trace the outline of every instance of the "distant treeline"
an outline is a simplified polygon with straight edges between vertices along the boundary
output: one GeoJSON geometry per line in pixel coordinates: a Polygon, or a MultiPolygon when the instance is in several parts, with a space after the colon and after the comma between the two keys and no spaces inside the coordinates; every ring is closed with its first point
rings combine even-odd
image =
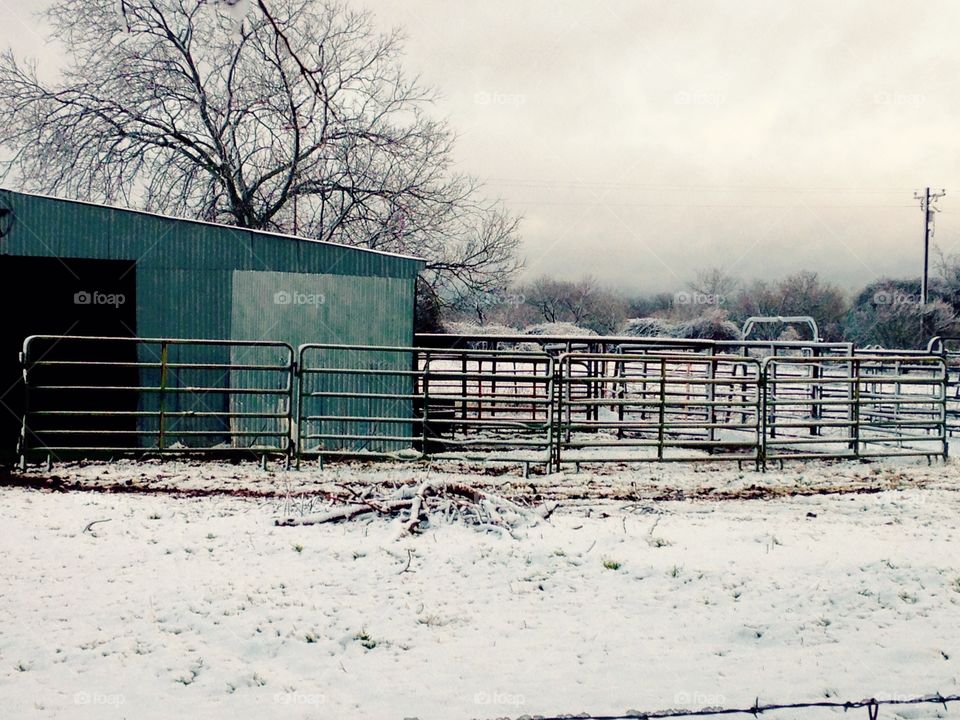
{"type": "MultiPolygon", "coordinates": [[[[935,277],[931,278],[927,304],[920,303],[920,279],[879,279],[852,295],[821,279],[815,272],[801,271],[783,278],[746,283],[718,269],[700,271],[687,286],[672,293],[626,294],[606,287],[591,276],[574,282],[546,276],[516,287],[498,288],[446,303],[441,317],[440,303],[418,302],[418,324],[421,330],[571,334],[579,331],[587,334],[738,339],[743,322],[751,316],[812,316],[819,325],[822,339],[829,341],[851,341],[862,347],[923,348],[931,336],[957,333],[960,313],[960,263],[943,262],[935,277]]],[[[763,325],[754,336],[769,339],[809,339],[809,329],[799,325],[763,325]]]]}

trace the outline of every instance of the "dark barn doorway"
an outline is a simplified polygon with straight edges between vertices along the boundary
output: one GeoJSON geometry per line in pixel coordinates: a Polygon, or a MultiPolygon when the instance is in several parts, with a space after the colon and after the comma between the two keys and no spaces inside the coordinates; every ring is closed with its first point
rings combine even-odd
{"type": "MultiPolygon", "coordinates": [[[[19,355],[26,337],[32,335],[77,335],[132,337],[136,335],[136,280],[135,263],[130,261],[42,257],[0,256],[0,300],[5,311],[0,340],[0,455],[8,461],[15,456],[24,407],[24,391],[19,355]]],[[[120,446],[134,445],[136,418],[132,416],[119,419],[90,416],[69,416],[33,422],[38,430],[52,426],[70,431],[43,437],[47,444],[83,448],[97,437],[83,432],[89,430],[120,430],[120,446]]],[[[137,368],[107,367],[85,364],[37,369],[32,378],[39,384],[101,387],[122,385],[132,387],[138,384],[137,368]]],[[[134,391],[67,390],[31,398],[31,404],[58,410],[137,410],[138,397],[134,391]]],[[[133,343],[89,343],[71,341],[43,343],[32,355],[48,361],[80,361],[137,362],[137,353],[133,343]]],[[[101,436],[96,444],[117,444],[118,438],[111,438],[105,443],[101,436]]]]}

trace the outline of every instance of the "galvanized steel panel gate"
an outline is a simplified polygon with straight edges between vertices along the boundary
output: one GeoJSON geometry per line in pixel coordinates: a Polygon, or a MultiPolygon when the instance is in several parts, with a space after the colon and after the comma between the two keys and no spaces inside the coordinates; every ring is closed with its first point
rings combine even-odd
{"type": "Polygon", "coordinates": [[[242,450],[286,454],[290,449],[290,422],[293,398],[293,350],[288,344],[273,342],[196,340],[161,338],[95,338],[75,336],[32,336],[23,343],[22,362],[27,397],[20,442],[20,456],[33,452],[60,454],[150,451],[181,453],[242,450]]]}
{"type": "Polygon", "coordinates": [[[842,358],[769,358],[764,362],[765,460],[831,457],[854,458],[900,456],[946,456],[948,452],[946,432],[947,366],[943,357],[893,354],[842,358]]]}
{"type": "Polygon", "coordinates": [[[568,353],[560,357],[557,433],[554,460],[556,469],[564,462],[617,462],[672,461],[721,459],[761,462],[762,456],[761,362],[743,357],[689,354],[649,355],[634,354],[568,353]]]}
{"type": "Polygon", "coordinates": [[[484,452],[484,459],[548,462],[553,424],[554,358],[536,353],[311,344],[299,348],[299,398],[296,424],[298,456],[422,455],[472,457],[484,452]]]}

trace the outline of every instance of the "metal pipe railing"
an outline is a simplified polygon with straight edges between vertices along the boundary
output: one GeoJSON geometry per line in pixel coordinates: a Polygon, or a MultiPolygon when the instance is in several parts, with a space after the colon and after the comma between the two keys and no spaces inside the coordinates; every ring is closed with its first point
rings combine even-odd
{"type": "Polygon", "coordinates": [[[55,456],[96,453],[194,453],[252,451],[258,454],[289,454],[291,441],[290,421],[293,398],[293,348],[288,344],[270,341],[227,341],[203,339],[35,335],[25,339],[21,355],[25,397],[18,452],[22,463],[32,454],[55,456]],[[193,361],[180,356],[200,356],[193,361]]]}
{"type": "Polygon", "coordinates": [[[478,458],[483,453],[498,460],[547,463],[552,448],[554,360],[550,355],[512,350],[491,351],[311,344],[300,347],[298,364],[299,386],[297,453],[298,457],[351,456],[394,456],[411,453],[418,456],[478,458]],[[350,380],[359,377],[379,378],[377,390],[352,388],[350,380]],[[351,402],[358,400],[377,401],[362,408],[351,402]],[[385,432],[385,426],[406,428],[405,432],[385,432]],[[400,378],[400,382],[382,382],[389,377],[400,378]]]}
{"type": "Polygon", "coordinates": [[[565,387],[560,401],[558,439],[553,465],[558,470],[563,463],[677,461],[720,459],[761,462],[760,362],[755,359],[712,355],[646,355],[614,353],[568,353],[560,356],[558,377],[565,387]],[[606,369],[603,375],[584,376],[573,373],[570,368],[589,364],[606,369]],[[592,410],[606,409],[610,415],[600,420],[592,410]],[[574,392],[576,387],[598,388],[600,392],[574,392]],[[726,433],[725,437],[717,437],[720,430],[726,433]]]}
{"type": "Polygon", "coordinates": [[[776,343],[774,354],[754,358],[752,344],[695,343],[695,350],[646,344],[638,351],[621,343],[611,350],[581,349],[558,354],[536,350],[307,344],[295,350],[284,343],[205,340],[35,336],[25,341],[22,359],[28,402],[21,431],[21,454],[81,452],[195,452],[247,450],[285,454],[288,458],[331,457],[449,457],[542,463],[556,470],[568,463],[724,460],[755,463],[804,457],[853,458],[893,455],[947,456],[951,423],[957,416],[956,378],[943,339],[930,342],[940,353],[857,353],[829,344],[776,343]]]}

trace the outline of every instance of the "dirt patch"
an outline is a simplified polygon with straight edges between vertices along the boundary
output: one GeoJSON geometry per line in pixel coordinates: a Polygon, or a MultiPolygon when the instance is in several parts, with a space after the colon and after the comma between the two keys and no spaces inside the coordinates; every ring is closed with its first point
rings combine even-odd
{"type": "Polygon", "coordinates": [[[0,485],[52,492],[81,492],[162,495],[189,498],[219,496],[267,499],[311,498],[319,500],[348,501],[368,487],[388,488],[419,481],[428,476],[454,476],[479,489],[495,490],[500,495],[525,504],[606,500],[634,502],[771,500],[780,498],[873,493],[944,486],[927,472],[882,471],[854,472],[850,466],[835,471],[823,466],[810,477],[802,475],[691,472],[680,475],[649,476],[627,475],[557,475],[520,479],[505,472],[463,473],[440,472],[438,468],[406,465],[387,469],[350,466],[347,473],[337,469],[270,473],[253,467],[211,466],[120,465],[106,463],[98,465],[76,465],[48,471],[0,470],[0,485]]]}

